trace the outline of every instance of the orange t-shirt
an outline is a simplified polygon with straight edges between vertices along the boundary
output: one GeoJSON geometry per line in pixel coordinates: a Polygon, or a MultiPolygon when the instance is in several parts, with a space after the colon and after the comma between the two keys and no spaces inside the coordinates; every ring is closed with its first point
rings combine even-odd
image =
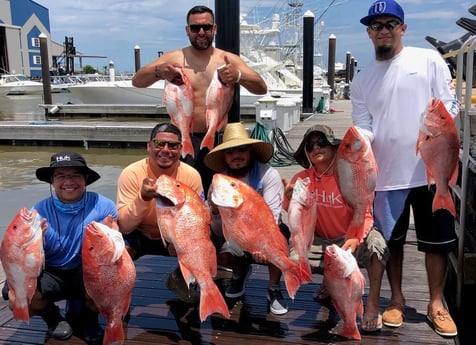
{"type": "MultiPolygon", "coordinates": [[[[346,204],[340,192],[334,175],[324,175],[318,180],[313,169],[309,168],[298,173],[292,178],[291,182],[293,185],[298,178],[305,179],[307,178],[314,179],[314,183],[317,200],[317,219],[315,231],[315,236],[331,239],[335,239],[346,235],[348,227],[351,221],[353,213],[352,209],[346,204]]],[[[364,239],[373,225],[373,218],[369,209],[365,217],[364,239]]],[[[285,197],[283,201],[283,209],[287,210],[289,205],[290,200],[285,197]]]]}

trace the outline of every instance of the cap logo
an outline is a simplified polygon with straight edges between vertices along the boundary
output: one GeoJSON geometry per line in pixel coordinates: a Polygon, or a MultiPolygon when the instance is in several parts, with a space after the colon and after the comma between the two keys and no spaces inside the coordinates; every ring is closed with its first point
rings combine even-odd
{"type": "Polygon", "coordinates": [[[375,14],[380,13],[384,13],[386,9],[386,2],[382,1],[381,2],[377,2],[372,5],[373,9],[372,13],[373,12],[375,14]]]}
{"type": "Polygon", "coordinates": [[[56,159],[57,162],[66,161],[71,161],[71,157],[69,155],[66,155],[62,156],[57,156],[56,159]]]}

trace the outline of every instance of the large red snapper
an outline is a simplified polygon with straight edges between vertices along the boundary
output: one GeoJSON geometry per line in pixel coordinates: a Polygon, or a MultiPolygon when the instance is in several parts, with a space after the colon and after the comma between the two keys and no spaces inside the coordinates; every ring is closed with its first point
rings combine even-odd
{"type": "Polygon", "coordinates": [[[218,173],[213,176],[211,199],[218,209],[222,219],[224,237],[227,241],[235,243],[242,249],[254,255],[258,255],[281,270],[289,296],[293,299],[301,284],[312,281],[308,272],[289,259],[289,248],[286,239],[280,232],[279,228],[269,207],[261,195],[255,191],[252,187],[238,179],[218,173]]]}
{"type": "Polygon", "coordinates": [[[215,133],[223,128],[227,122],[227,116],[233,102],[234,92],[234,85],[230,83],[228,84],[223,84],[218,77],[218,72],[217,69],[214,73],[212,80],[207,90],[206,99],[206,117],[207,131],[201,143],[201,149],[207,146],[210,150],[214,147],[215,139],[215,133]]]}
{"type": "Polygon", "coordinates": [[[182,157],[184,158],[188,155],[194,156],[195,155],[190,133],[193,132],[194,93],[191,83],[184,71],[183,67],[179,68],[176,68],[177,73],[181,76],[181,80],[170,82],[167,81],[164,89],[163,102],[171,119],[171,122],[180,129],[182,136],[182,157]]]}
{"type": "Polygon", "coordinates": [[[86,228],[83,241],[82,252],[83,278],[87,294],[91,297],[99,311],[107,322],[103,344],[123,344],[125,339],[122,320],[128,311],[136,276],[135,266],[130,256],[125,248],[125,244],[122,235],[119,231],[110,228],[104,224],[92,221],[86,228]]]}
{"type": "Polygon", "coordinates": [[[210,211],[198,194],[188,186],[167,175],[160,175],[156,182],[156,191],[159,196],[156,200],[156,209],[158,225],[161,233],[162,239],[174,245],[177,255],[180,268],[187,285],[196,281],[200,288],[200,318],[203,322],[208,316],[214,313],[219,313],[229,319],[230,314],[223,297],[213,279],[217,273],[217,261],[215,247],[211,241],[209,229],[210,223],[210,211]]]}
{"type": "Polygon", "coordinates": [[[13,301],[13,314],[15,319],[29,323],[29,306],[37,287],[37,278],[43,269],[44,263],[43,236],[40,217],[35,208],[32,212],[25,208],[21,208],[6,229],[0,248],[0,258],[6,277],[9,288],[9,292],[13,301]]]}
{"type": "Polygon", "coordinates": [[[293,189],[293,193],[288,206],[288,223],[291,234],[291,240],[295,253],[298,255],[300,268],[304,270],[311,276],[311,270],[308,258],[308,253],[312,246],[317,218],[317,202],[313,188],[313,184],[309,178],[304,179],[298,178],[295,183],[293,189]]]}
{"type": "Polygon", "coordinates": [[[439,209],[447,209],[454,217],[456,214],[455,206],[448,186],[454,186],[457,181],[460,142],[458,132],[452,117],[441,100],[432,98],[429,102],[425,113],[422,118],[416,149],[417,155],[420,151],[422,159],[426,166],[428,184],[436,184],[436,191],[433,202],[432,208],[434,212],[439,209]]]}
{"type": "Polygon", "coordinates": [[[365,217],[366,213],[372,206],[374,201],[376,181],[378,170],[374,155],[369,141],[365,135],[361,133],[357,127],[351,126],[345,134],[338,148],[336,156],[336,174],[339,190],[345,201],[353,209],[353,216],[347,232],[347,238],[358,238],[361,243],[365,235],[365,217]]]}
{"type": "Polygon", "coordinates": [[[363,305],[362,298],[364,291],[365,283],[365,279],[358,266],[355,258],[349,250],[346,251],[334,244],[326,247],[324,258],[324,272],[323,283],[327,290],[330,294],[334,305],[339,315],[344,322],[342,336],[355,339],[360,340],[361,336],[357,326],[356,316],[362,317],[363,313],[363,305]]]}

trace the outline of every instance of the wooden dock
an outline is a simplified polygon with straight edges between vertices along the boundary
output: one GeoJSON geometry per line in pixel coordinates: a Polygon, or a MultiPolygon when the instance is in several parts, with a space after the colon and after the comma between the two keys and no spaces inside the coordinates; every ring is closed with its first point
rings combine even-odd
{"type": "MultiPolygon", "coordinates": [[[[136,261],[137,280],[133,294],[130,320],[124,324],[126,332],[126,344],[206,344],[223,345],[247,343],[251,345],[266,344],[388,344],[393,345],[402,344],[474,344],[474,326],[475,316],[461,311],[451,312],[458,324],[460,337],[444,338],[437,335],[426,320],[426,311],[428,300],[428,291],[423,254],[417,251],[414,232],[410,230],[405,252],[403,288],[407,304],[406,319],[402,327],[396,329],[384,327],[380,333],[362,334],[362,342],[345,339],[339,336],[342,324],[331,305],[319,304],[312,299],[312,295],[322,282],[322,276],[313,274],[313,283],[301,286],[293,302],[287,297],[290,311],[281,317],[269,313],[266,298],[266,290],[268,274],[265,266],[253,265],[253,272],[247,285],[246,293],[242,301],[229,301],[231,316],[229,320],[214,315],[200,323],[196,306],[183,303],[164,286],[167,276],[177,264],[176,258],[156,256],[146,256],[136,261]]],[[[4,301],[0,300],[0,344],[85,344],[76,336],[64,342],[48,339],[46,325],[39,317],[33,317],[28,325],[14,320],[11,312],[4,301]]],[[[316,114],[296,125],[286,136],[292,147],[296,149],[306,129],[317,123],[331,125],[337,137],[342,137],[346,129],[351,125],[350,114],[350,101],[332,101],[331,106],[332,114],[316,114]]],[[[390,299],[390,289],[385,276],[381,292],[381,310],[383,311],[390,299]]],[[[282,176],[289,179],[302,168],[296,165],[277,167],[282,176]]],[[[223,292],[229,280],[228,272],[221,272],[217,284],[223,292]]],[[[367,286],[363,297],[365,305],[368,290],[367,286]]]]}

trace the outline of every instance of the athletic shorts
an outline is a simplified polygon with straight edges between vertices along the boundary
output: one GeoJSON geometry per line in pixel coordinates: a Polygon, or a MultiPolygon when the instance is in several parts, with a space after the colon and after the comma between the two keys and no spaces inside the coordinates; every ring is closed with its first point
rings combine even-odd
{"type": "Polygon", "coordinates": [[[435,187],[428,188],[427,186],[423,186],[410,189],[410,192],[405,202],[404,209],[397,222],[388,243],[389,248],[397,246],[403,246],[406,241],[406,237],[409,225],[410,211],[410,206],[412,207],[418,250],[426,253],[445,254],[457,249],[457,240],[455,230],[455,219],[447,210],[443,209],[438,210],[433,213],[432,208],[432,204],[435,191],[435,187]]]}
{"type": "Polygon", "coordinates": [[[123,237],[126,244],[126,247],[133,260],[135,260],[145,255],[155,255],[170,256],[169,252],[162,239],[152,240],[145,236],[141,231],[137,229],[126,235],[123,234],[123,237]]]}

